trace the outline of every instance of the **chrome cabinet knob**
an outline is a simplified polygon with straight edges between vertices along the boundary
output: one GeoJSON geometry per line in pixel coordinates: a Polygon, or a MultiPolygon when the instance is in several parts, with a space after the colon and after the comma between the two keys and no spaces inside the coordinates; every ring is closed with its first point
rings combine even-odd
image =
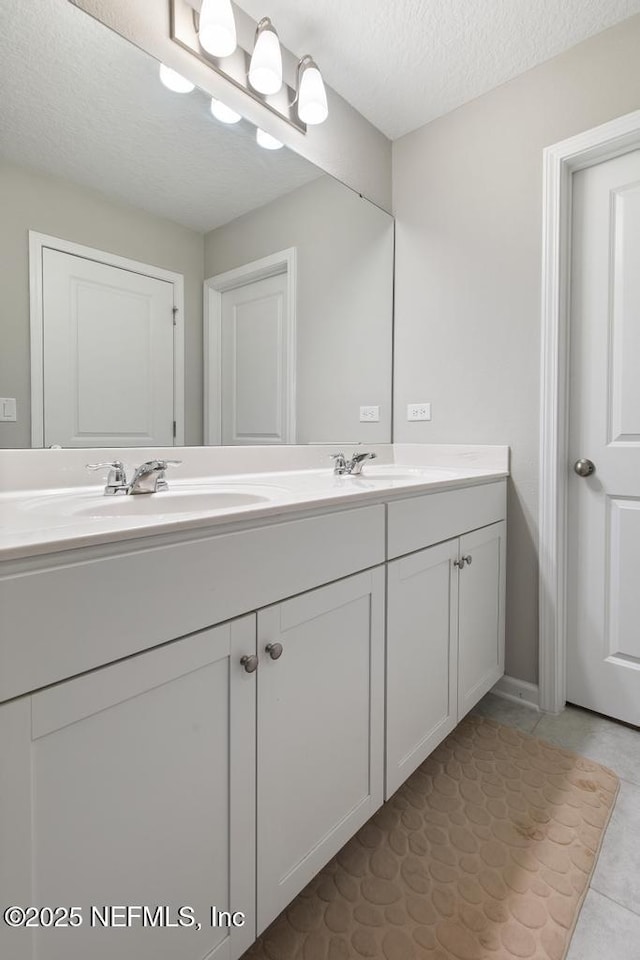
{"type": "Polygon", "coordinates": [[[574,465],[574,470],[577,475],[581,477],[588,477],[595,473],[596,468],[594,463],[590,460],[585,458],[579,458],[574,465]]]}
{"type": "Polygon", "coordinates": [[[255,672],[258,666],[258,657],[255,655],[246,655],[241,658],[240,663],[244,668],[247,673],[251,673],[255,672]]]}
{"type": "Polygon", "coordinates": [[[265,648],[265,650],[269,655],[272,660],[276,660],[280,658],[283,652],[283,648],[282,644],[278,642],[268,643],[265,648]]]}
{"type": "Polygon", "coordinates": [[[463,556],[461,562],[461,567],[465,563],[470,566],[472,562],[472,556],[470,555],[465,555],[467,556],[463,556]]]}

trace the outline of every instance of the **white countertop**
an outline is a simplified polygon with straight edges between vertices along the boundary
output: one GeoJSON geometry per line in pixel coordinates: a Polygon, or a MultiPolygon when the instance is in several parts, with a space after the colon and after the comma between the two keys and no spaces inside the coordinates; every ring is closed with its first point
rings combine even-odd
{"type": "Polygon", "coordinates": [[[164,451],[127,451],[130,462],[138,462],[151,456],[183,456],[185,469],[167,474],[170,491],[151,495],[104,497],[102,479],[87,486],[84,465],[89,460],[116,458],[121,451],[38,451],[3,452],[0,467],[15,479],[15,489],[0,493],[0,560],[15,560],[84,547],[169,534],[178,536],[195,531],[216,533],[216,527],[295,518],[294,514],[360,505],[497,480],[508,475],[508,447],[479,447],[420,445],[374,446],[379,459],[365,464],[362,476],[334,476],[330,466],[316,467],[326,461],[328,448],[289,448],[292,457],[280,452],[229,453],[226,458],[218,447],[164,451]],[[46,480],[52,485],[36,487],[28,468],[56,463],[46,480]],[[211,509],[206,502],[210,493],[228,498],[231,505],[211,509]],[[293,464],[304,467],[306,460],[310,469],[272,469],[293,464]],[[239,505],[234,502],[246,496],[252,500],[239,505]],[[12,454],[21,459],[19,464],[6,458],[12,454]],[[242,465],[242,472],[227,472],[235,466],[242,465]],[[269,469],[256,471],[258,464],[266,464],[269,469]]]}

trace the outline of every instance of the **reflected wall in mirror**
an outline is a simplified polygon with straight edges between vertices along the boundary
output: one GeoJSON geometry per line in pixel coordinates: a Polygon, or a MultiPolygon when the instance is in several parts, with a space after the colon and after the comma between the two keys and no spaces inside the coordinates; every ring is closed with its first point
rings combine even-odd
{"type": "Polygon", "coordinates": [[[0,271],[3,291],[0,396],[16,399],[16,420],[0,421],[0,447],[60,446],[129,446],[214,443],[390,442],[391,434],[393,222],[390,216],[288,149],[265,150],[256,143],[256,129],[246,122],[225,126],[212,116],[209,99],[198,90],[182,95],[161,86],[157,62],[64,0],[34,0],[0,14],[0,210],[0,271]],[[379,408],[379,419],[361,423],[361,407],[379,408]]]}

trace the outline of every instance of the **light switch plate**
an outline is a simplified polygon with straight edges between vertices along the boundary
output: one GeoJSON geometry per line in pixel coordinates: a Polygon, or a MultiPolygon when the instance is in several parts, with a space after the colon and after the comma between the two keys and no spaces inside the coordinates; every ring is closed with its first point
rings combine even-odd
{"type": "Polygon", "coordinates": [[[360,406],[360,422],[380,422],[380,409],[379,405],[360,406]]]}
{"type": "Polygon", "coordinates": [[[410,403],[407,407],[407,421],[427,421],[431,420],[431,403],[423,402],[421,403],[410,403]]]}
{"type": "Polygon", "coordinates": [[[15,422],[17,419],[17,407],[15,398],[0,398],[0,422],[15,422]]]}

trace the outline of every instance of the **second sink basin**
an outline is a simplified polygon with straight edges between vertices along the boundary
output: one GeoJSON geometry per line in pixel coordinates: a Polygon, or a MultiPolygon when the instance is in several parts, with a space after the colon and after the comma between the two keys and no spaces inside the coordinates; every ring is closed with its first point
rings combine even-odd
{"type": "Polygon", "coordinates": [[[362,479],[389,481],[395,481],[405,483],[410,482],[447,480],[455,477],[459,472],[451,468],[427,466],[420,468],[414,468],[391,464],[378,466],[374,464],[365,466],[362,475],[362,479]]]}

